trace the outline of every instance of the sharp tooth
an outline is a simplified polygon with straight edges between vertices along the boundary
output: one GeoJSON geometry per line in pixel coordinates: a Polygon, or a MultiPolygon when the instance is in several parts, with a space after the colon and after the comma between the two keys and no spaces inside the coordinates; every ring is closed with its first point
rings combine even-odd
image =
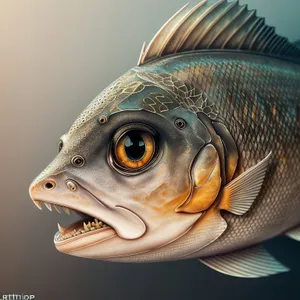
{"type": "Polygon", "coordinates": [[[62,234],[60,235],[64,235],[64,234],[66,231],[65,227],[64,229],[58,222],[58,226],[59,232],[62,234]]]}
{"type": "Polygon", "coordinates": [[[50,203],[44,202],[45,206],[49,209],[48,210],[52,211],[52,207],[50,203]]]}
{"type": "Polygon", "coordinates": [[[87,227],[90,228],[91,228],[91,222],[88,222],[87,227]]]}
{"type": "Polygon", "coordinates": [[[100,227],[99,223],[97,219],[95,219],[95,226],[98,230],[100,227]]]}
{"type": "Polygon", "coordinates": [[[42,210],[42,202],[37,200],[33,200],[34,204],[38,207],[38,209],[42,210]]]}
{"type": "Polygon", "coordinates": [[[61,213],[60,208],[58,205],[53,205],[55,209],[58,213],[61,213]]]}
{"type": "Polygon", "coordinates": [[[69,208],[65,207],[64,206],[64,210],[68,216],[69,214],[70,216],[70,212],[69,208]]]}
{"type": "Polygon", "coordinates": [[[83,227],[85,231],[89,231],[89,229],[86,223],[84,221],[83,223],[83,227]]]}

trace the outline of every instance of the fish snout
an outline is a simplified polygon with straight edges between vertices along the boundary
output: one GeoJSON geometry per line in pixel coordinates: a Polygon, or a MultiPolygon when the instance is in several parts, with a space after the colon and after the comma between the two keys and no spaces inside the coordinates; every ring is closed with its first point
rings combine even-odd
{"type": "Polygon", "coordinates": [[[119,236],[125,239],[135,239],[140,237],[146,232],[146,226],[142,219],[134,212],[128,208],[118,205],[113,205],[106,200],[98,197],[91,192],[92,189],[81,184],[78,179],[72,178],[71,174],[67,174],[67,171],[59,174],[46,176],[33,181],[29,188],[29,194],[35,205],[42,211],[42,203],[51,211],[53,206],[58,212],[63,208],[68,215],[72,210],[78,213],[83,213],[89,217],[98,219],[115,230],[119,236]]]}
{"type": "Polygon", "coordinates": [[[60,160],[54,159],[32,182],[29,187],[29,194],[35,205],[40,209],[41,209],[40,201],[39,197],[45,198],[49,199],[47,195],[52,195],[55,191],[56,193],[60,187],[61,189],[61,180],[65,172],[64,168],[60,166],[60,160]]]}
{"type": "Polygon", "coordinates": [[[44,180],[39,180],[35,179],[30,185],[29,189],[29,193],[30,197],[34,203],[40,210],[42,209],[40,196],[43,195],[43,197],[46,196],[46,193],[52,191],[56,189],[57,185],[56,180],[46,178],[48,179],[44,180]]]}

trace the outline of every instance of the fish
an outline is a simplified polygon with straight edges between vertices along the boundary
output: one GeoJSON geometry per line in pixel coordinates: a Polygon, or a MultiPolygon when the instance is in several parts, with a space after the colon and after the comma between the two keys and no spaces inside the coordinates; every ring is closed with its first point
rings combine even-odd
{"type": "Polygon", "coordinates": [[[50,210],[76,212],[81,219],[64,229],[59,223],[54,238],[54,244],[58,251],[80,257],[117,262],[154,262],[196,259],[213,269],[227,275],[245,278],[258,278],[286,272],[290,270],[261,246],[262,242],[283,234],[300,242],[300,49],[286,38],[281,36],[252,10],[236,1],[230,2],[224,0],[210,1],[205,0],[193,7],[185,5],[161,28],[148,45],[144,43],[137,64],[105,89],[86,107],[67,132],[59,140],[58,153],[54,159],[30,185],[29,192],[34,204],[41,210],[43,204],[50,210]]]}

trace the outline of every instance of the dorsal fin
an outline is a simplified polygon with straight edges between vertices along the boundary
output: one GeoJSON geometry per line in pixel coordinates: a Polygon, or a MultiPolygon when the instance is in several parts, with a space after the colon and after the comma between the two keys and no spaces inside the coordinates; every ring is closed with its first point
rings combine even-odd
{"type": "Polygon", "coordinates": [[[147,47],[143,46],[138,65],[142,65],[154,59],[177,53],[198,50],[205,50],[209,49],[218,50],[225,49],[242,50],[293,58],[300,58],[300,50],[285,38],[280,36],[275,33],[275,28],[265,25],[265,19],[256,16],[256,10],[248,10],[247,5],[239,5],[238,1],[229,2],[226,0],[219,0],[215,2],[204,0],[191,9],[186,5],[175,14],[158,32],[147,47]]]}

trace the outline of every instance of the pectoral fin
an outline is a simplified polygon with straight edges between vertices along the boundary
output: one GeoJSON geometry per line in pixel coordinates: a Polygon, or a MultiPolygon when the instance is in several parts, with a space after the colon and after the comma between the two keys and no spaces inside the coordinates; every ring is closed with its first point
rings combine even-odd
{"type": "Polygon", "coordinates": [[[219,209],[226,210],[234,214],[238,215],[242,215],[248,211],[259,193],[261,189],[262,184],[264,180],[271,154],[270,152],[264,159],[254,166],[247,170],[224,187],[222,194],[221,200],[219,204],[219,209]]]}
{"type": "Polygon", "coordinates": [[[251,248],[223,255],[201,259],[199,259],[201,262],[213,269],[224,274],[237,277],[249,278],[253,278],[264,277],[285,272],[289,271],[289,269],[278,261],[271,255],[261,246],[257,246],[251,248]]]}
{"type": "Polygon", "coordinates": [[[298,228],[295,228],[291,230],[286,233],[287,236],[295,240],[300,242],[300,227],[296,227],[298,228]]]}

